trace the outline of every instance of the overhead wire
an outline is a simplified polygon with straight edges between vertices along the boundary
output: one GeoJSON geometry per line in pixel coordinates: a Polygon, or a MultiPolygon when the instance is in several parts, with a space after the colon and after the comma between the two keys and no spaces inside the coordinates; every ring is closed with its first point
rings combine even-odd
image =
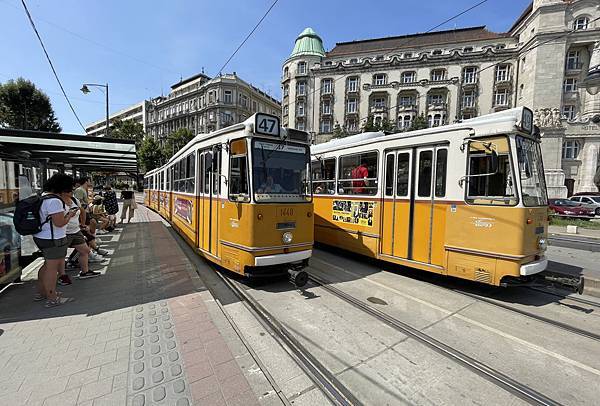
{"type": "Polygon", "coordinates": [[[70,100],[66,93],[62,84],[52,61],[47,51],[43,41],[36,27],[32,17],[26,5],[25,0],[21,0],[21,1],[30,23],[39,41],[47,60],[63,94],[67,102],[77,121],[85,133],[87,133],[84,126],[78,116],[70,100]]]}
{"type": "MultiPolygon", "coordinates": [[[[519,54],[519,58],[523,56],[537,48],[544,45],[570,35],[579,30],[572,29],[571,30],[549,39],[541,42],[523,51],[519,54]]],[[[502,64],[506,62],[512,61],[515,57],[508,57],[500,61],[492,64],[481,69],[477,73],[478,75],[483,71],[487,70],[502,64]]],[[[396,104],[388,108],[384,108],[383,111],[389,112],[391,110],[399,106],[397,102],[396,104]]],[[[371,115],[370,113],[368,116],[359,118],[359,122],[363,120],[368,119],[371,115]]],[[[600,20],[600,17],[590,21],[588,24],[600,20]]]]}
{"type": "Polygon", "coordinates": [[[270,12],[278,2],[280,0],[275,0],[256,24],[250,32],[239,45],[219,70],[216,76],[220,76],[222,72],[232,59],[248,40],[258,28],[270,12]]]}

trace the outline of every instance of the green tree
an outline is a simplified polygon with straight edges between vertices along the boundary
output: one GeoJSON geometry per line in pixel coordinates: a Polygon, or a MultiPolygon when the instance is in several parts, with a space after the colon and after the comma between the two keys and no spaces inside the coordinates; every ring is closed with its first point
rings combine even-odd
{"type": "Polygon", "coordinates": [[[164,156],[168,159],[176,152],[184,146],[190,141],[194,138],[194,134],[189,129],[185,128],[181,128],[176,131],[169,134],[165,141],[163,148],[163,152],[164,156]]]}
{"type": "Polygon", "coordinates": [[[379,126],[379,130],[386,132],[394,132],[396,128],[396,125],[394,121],[391,121],[386,118],[385,118],[381,121],[381,125],[379,126]]]}
{"type": "Polygon", "coordinates": [[[140,147],[137,151],[138,155],[138,164],[144,172],[147,172],[158,167],[162,165],[165,160],[164,154],[157,141],[152,137],[146,137],[141,143],[140,147]]]}
{"type": "Polygon", "coordinates": [[[343,138],[349,135],[349,134],[346,129],[345,126],[340,126],[340,124],[336,122],[336,123],[333,130],[333,137],[334,139],[339,138],[343,138]]]}
{"type": "Polygon", "coordinates": [[[60,132],[63,131],[55,116],[49,97],[35,86],[32,82],[19,77],[16,81],[10,80],[4,84],[0,84],[0,127],[8,127],[17,129],[41,131],[54,132],[60,132]]]}
{"type": "Polygon", "coordinates": [[[144,139],[145,135],[143,127],[141,123],[136,122],[132,120],[127,120],[113,119],[111,122],[110,132],[109,134],[110,138],[123,139],[130,140],[134,140],[136,144],[136,148],[140,148],[144,139]]]}
{"type": "Polygon", "coordinates": [[[414,119],[411,125],[408,130],[410,131],[428,128],[428,122],[424,114],[420,115],[414,119]]]}
{"type": "Polygon", "coordinates": [[[369,115],[366,122],[363,124],[362,128],[362,132],[371,132],[378,131],[378,126],[374,121],[374,117],[371,115],[369,115]]]}

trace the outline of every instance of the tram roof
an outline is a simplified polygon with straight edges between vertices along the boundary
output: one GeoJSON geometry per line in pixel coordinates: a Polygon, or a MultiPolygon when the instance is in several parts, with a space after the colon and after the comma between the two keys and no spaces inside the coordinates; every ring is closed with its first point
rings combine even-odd
{"type": "Polygon", "coordinates": [[[90,171],[96,170],[124,172],[137,170],[137,159],[135,142],[131,140],[114,139],[102,137],[92,137],[80,135],[0,128],[0,144],[2,153],[12,158],[25,161],[48,160],[48,165],[54,167],[68,165],[90,171]]]}
{"type": "Polygon", "coordinates": [[[524,107],[519,107],[498,112],[461,121],[462,122],[447,125],[419,130],[389,134],[385,134],[382,132],[368,132],[329,141],[321,144],[311,146],[311,154],[317,154],[360,145],[373,143],[414,137],[460,130],[470,130],[477,128],[478,132],[472,136],[477,137],[517,131],[517,126],[521,125],[524,110],[532,111],[524,107]]]}

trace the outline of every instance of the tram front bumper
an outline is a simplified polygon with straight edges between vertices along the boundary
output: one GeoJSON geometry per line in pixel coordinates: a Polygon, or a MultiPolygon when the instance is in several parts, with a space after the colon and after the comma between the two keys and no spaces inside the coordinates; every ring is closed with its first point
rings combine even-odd
{"type": "Polygon", "coordinates": [[[545,256],[540,258],[542,259],[520,266],[520,275],[523,276],[533,275],[543,271],[547,268],[548,262],[545,256]]]}
{"type": "Polygon", "coordinates": [[[304,260],[310,258],[312,254],[312,250],[305,250],[303,251],[293,252],[291,253],[262,256],[255,257],[255,266],[268,266],[284,264],[299,262],[304,260]]]}

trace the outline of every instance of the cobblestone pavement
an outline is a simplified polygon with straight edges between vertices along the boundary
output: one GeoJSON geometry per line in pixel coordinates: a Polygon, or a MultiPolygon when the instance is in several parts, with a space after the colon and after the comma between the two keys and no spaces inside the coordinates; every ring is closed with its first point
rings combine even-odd
{"type": "Polygon", "coordinates": [[[100,277],[86,280],[75,280],[72,285],[58,288],[67,296],[74,297],[76,301],[53,309],[45,309],[42,302],[33,302],[33,281],[11,287],[0,296],[0,405],[95,405],[216,405],[241,405],[276,404],[272,391],[249,385],[250,374],[261,374],[255,363],[233,335],[223,316],[215,311],[214,300],[195,273],[193,267],[167,228],[155,214],[140,206],[134,222],[102,237],[104,247],[113,253],[107,265],[97,268],[104,274],[100,277]]]}

